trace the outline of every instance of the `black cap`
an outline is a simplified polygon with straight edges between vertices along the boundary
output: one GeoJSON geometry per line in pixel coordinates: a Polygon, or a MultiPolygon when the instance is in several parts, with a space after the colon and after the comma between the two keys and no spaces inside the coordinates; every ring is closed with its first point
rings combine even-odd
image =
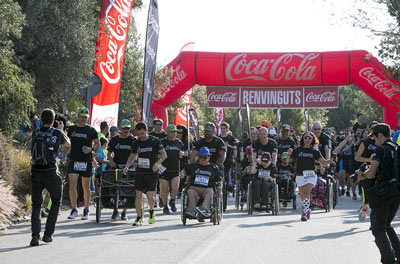
{"type": "Polygon", "coordinates": [[[215,125],[211,122],[207,122],[204,127],[204,130],[207,131],[211,131],[215,130],[215,125]]]}

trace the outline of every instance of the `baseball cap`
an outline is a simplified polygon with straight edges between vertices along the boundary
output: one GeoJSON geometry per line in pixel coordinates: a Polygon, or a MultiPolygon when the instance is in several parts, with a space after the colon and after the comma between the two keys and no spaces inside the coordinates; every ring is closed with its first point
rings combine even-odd
{"type": "Polygon", "coordinates": [[[167,131],[172,132],[177,132],[178,131],[175,125],[171,124],[170,123],[167,127],[167,131]]]}
{"type": "Polygon", "coordinates": [[[261,157],[261,161],[268,162],[270,159],[271,161],[271,156],[269,152],[264,152],[266,153],[263,153],[261,157]]]}
{"type": "Polygon", "coordinates": [[[207,131],[211,131],[215,130],[215,125],[213,123],[209,122],[207,122],[204,127],[204,130],[207,131]]]}
{"type": "Polygon", "coordinates": [[[282,130],[290,130],[290,126],[288,124],[284,124],[282,127],[282,130]]]}
{"type": "Polygon", "coordinates": [[[281,155],[281,158],[284,159],[288,157],[288,153],[287,152],[283,152],[281,155]]]}
{"type": "Polygon", "coordinates": [[[247,146],[245,150],[246,155],[247,154],[251,154],[252,152],[252,147],[251,146],[247,146]]]}
{"type": "Polygon", "coordinates": [[[80,108],[78,112],[78,116],[89,117],[89,109],[85,107],[81,108],[80,108]]]}
{"type": "Polygon", "coordinates": [[[123,119],[120,124],[120,127],[123,128],[130,128],[131,126],[131,122],[129,120],[125,119],[123,119]]]}
{"type": "Polygon", "coordinates": [[[263,126],[269,128],[270,127],[268,122],[265,120],[263,120],[260,124],[260,126],[263,126]]]}
{"type": "Polygon", "coordinates": [[[201,147],[198,153],[198,155],[203,155],[203,156],[207,155],[211,155],[210,152],[209,148],[207,147],[201,147]]]}
{"type": "Polygon", "coordinates": [[[110,129],[110,132],[120,132],[116,126],[112,126],[110,129]]]}

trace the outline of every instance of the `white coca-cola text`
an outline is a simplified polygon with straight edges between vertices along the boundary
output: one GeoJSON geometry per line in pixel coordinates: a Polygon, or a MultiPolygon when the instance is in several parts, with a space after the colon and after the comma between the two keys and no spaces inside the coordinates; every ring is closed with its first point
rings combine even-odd
{"type": "Polygon", "coordinates": [[[110,33],[109,37],[102,36],[107,40],[104,44],[108,46],[108,49],[106,55],[106,60],[100,62],[100,70],[102,74],[106,81],[110,84],[115,84],[119,82],[121,78],[122,66],[122,61],[124,56],[126,37],[127,39],[127,32],[129,25],[130,8],[133,4],[133,0],[110,0],[109,6],[106,8],[105,21],[107,28],[110,33]],[[116,10],[116,13],[111,16],[109,12],[116,10]]]}
{"type": "Polygon", "coordinates": [[[388,81],[388,80],[383,79],[375,73],[375,69],[371,67],[367,67],[362,69],[359,71],[359,76],[364,79],[372,86],[377,90],[380,92],[389,99],[391,99],[395,93],[397,89],[392,86],[388,81]]]}
{"type": "Polygon", "coordinates": [[[279,58],[275,59],[266,58],[258,60],[259,59],[254,59],[250,60],[246,59],[248,55],[246,54],[239,54],[232,58],[227,65],[225,72],[227,79],[232,81],[236,81],[248,79],[252,79],[258,81],[289,81],[293,80],[298,81],[310,81],[315,79],[316,75],[315,71],[317,66],[317,59],[320,55],[319,53],[303,54],[299,54],[282,54],[279,58]],[[300,63],[293,64],[293,59],[297,57],[301,59],[300,63]]]}
{"type": "Polygon", "coordinates": [[[109,126],[112,127],[110,126],[114,126],[116,125],[115,118],[110,116],[111,117],[102,118],[104,117],[99,117],[95,119],[92,123],[93,126],[95,127],[99,127],[101,123],[101,122],[106,121],[109,126]]]}
{"type": "Polygon", "coordinates": [[[180,65],[178,65],[174,70],[174,72],[168,83],[163,85],[159,87],[156,87],[155,92],[156,90],[155,94],[156,96],[161,98],[165,96],[165,95],[170,89],[175,87],[175,86],[181,82],[187,77],[187,74],[183,69],[182,70],[180,65]]]}
{"type": "Polygon", "coordinates": [[[306,97],[306,102],[322,102],[320,103],[329,102],[335,102],[336,100],[336,92],[325,92],[321,94],[316,94],[312,92],[310,92],[306,97]]]}
{"type": "Polygon", "coordinates": [[[236,102],[238,97],[238,93],[236,92],[226,92],[222,94],[219,94],[215,92],[211,92],[208,96],[207,98],[208,102],[223,102],[232,103],[236,102]]]}

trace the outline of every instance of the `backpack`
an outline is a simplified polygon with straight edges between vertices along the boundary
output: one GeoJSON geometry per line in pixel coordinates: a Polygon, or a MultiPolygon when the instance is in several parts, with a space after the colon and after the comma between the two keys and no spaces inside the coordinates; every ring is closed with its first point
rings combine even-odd
{"type": "Polygon", "coordinates": [[[39,166],[45,166],[56,159],[56,152],[54,149],[55,142],[52,141],[53,133],[55,129],[52,126],[50,129],[44,132],[39,130],[41,128],[36,129],[32,141],[32,147],[31,151],[32,161],[32,165],[39,166]]]}

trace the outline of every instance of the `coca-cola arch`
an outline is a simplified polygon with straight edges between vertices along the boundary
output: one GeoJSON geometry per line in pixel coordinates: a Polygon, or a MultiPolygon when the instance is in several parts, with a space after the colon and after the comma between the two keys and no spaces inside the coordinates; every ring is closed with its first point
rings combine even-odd
{"type": "Polygon", "coordinates": [[[352,51],[310,52],[266,53],[231,53],[183,51],[165,67],[175,70],[168,84],[155,89],[155,96],[151,109],[155,117],[167,120],[167,107],[176,101],[188,90],[196,84],[211,86],[255,86],[270,87],[333,86],[354,84],[380,105],[383,107],[384,121],[394,128],[397,123],[396,113],[400,110],[392,104],[399,101],[398,85],[399,81],[393,79],[380,62],[365,50],[356,50],[352,51]]]}

